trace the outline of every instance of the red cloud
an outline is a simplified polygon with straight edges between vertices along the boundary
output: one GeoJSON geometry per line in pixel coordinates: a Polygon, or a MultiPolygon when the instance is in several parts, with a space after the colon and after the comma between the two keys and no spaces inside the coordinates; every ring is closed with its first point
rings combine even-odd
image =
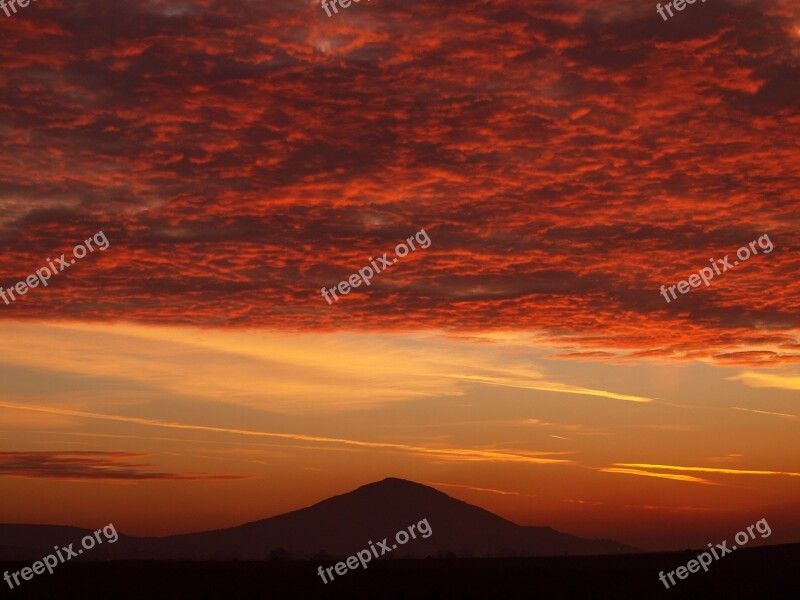
{"type": "Polygon", "coordinates": [[[664,24],[651,5],[581,1],[558,7],[549,2],[384,2],[355,6],[330,20],[317,4],[183,2],[180,10],[161,3],[90,2],[39,5],[0,23],[0,52],[5,70],[0,94],[2,283],[7,287],[102,228],[112,245],[11,306],[0,306],[0,318],[78,319],[303,329],[528,329],[545,332],[577,352],[620,350],[630,356],[719,357],[747,348],[737,359],[761,365],[796,362],[800,288],[797,251],[799,212],[796,90],[786,82],[798,81],[796,17],[792,1],[707,3],[664,24]],[[429,250],[417,252],[331,308],[318,294],[424,226],[434,242],[429,250]],[[667,306],[658,291],[767,232],[776,249],[667,306]]]}

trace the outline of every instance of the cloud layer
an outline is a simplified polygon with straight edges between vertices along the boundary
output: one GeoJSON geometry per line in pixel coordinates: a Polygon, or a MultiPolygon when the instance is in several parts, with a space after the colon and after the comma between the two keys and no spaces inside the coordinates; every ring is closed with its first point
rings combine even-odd
{"type": "Polygon", "coordinates": [[[142,453],[85,451],[67,451],[63,452],[0,452],[0,477],[17,477],[74,480],[104,479],[117,480],[186,480],[209,479],[214,480],[241,479],[241,477],[229,475],[184,474],[148,471],[144,468],[152,465],[144,464],[132,464],[125,462],[133,458],[140,458],[147,455],[142,453]]]}
{"type": "Polygon", "coordinates": [[[44,289],[38,287],[10,306],[0,305],[0,318],[77,319],[284,329],[362,329],[532,330],[564,342],[572,352],[618,351],[633,357],[711,358],[730,364],[791,365],[800,360],[797,242],[800,222],[798,110],[800,15],[791,0],[696,3],[665,24],[650,5],[630,1],[506,2],[382,1],[358,4],[330,19],[317,3],[195,0],[116,3],[89,1],[40,3],[1,21],[0,162],[0,272],[6,288],[102,228],[112,248],[89,256],[44,289]],[[434,241],[331,307],[318,294],[424,226],[434,241]],[[776,247],[667,306],[659,291],[768,232],[776,247]]]}

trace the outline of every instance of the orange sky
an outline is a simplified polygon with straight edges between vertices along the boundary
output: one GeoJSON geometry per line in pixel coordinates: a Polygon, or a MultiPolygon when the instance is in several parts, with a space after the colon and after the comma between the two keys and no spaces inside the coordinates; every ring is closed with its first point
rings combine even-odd
{"type": "Polygon", "coordinates": [[[651,6],[636,2],[370,2],[328,18],[316,3],[194,0],[121,3],[42,1],[0,22],[0,284],[6,289],[102,229],[111,243],[9,305],[0,304],[0,521],[98,526],[112,521],[125,534],[163,534],[231,525],[291,510],[389,475],[419,481],[523,524],[545,524],[580,536],[612,538],[647,549],[682,548],[718,540],[765,516],[773,527],[772,543],[800,538],[800,330],[798,140],[800,10],[789,0],[699,3],[665,24],[651,6]],[[423,227],[433,241],[331,306],[319,295],[423,227]],[[775,246],[668,304],[658,292],[765,234],[775,246]]]}

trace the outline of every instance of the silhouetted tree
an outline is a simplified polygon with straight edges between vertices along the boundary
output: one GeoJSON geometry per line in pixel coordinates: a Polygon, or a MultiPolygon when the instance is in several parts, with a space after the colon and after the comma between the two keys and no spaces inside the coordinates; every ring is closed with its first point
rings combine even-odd
{"type": "Polygon", "coordinates": [[[268,556],[268,560],[287,560],[291,558],[290,554],[287,550],[282,547],[280,547],[272,550],[268,556]]]}
{"type": "Polygon", "coordinates": [[[311,560],[315,562],[329,562],[333,560],[333,558],[327,551],[323,549],[316,554],[311,557],[311,560]]]}

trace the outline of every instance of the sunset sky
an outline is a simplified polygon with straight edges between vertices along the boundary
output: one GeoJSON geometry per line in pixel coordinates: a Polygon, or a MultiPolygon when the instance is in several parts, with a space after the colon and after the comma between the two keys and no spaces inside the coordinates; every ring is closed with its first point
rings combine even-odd
{"type": "Polygon", "coordinates": [[[8,305],[0,303],[0,522],[101,526],[112,521],[122,534],[159,535],[231,526],[293,510],[391,475],[423,483],[521,524],[547,525],[578,536],[611,538],[648,550],[706,546],[766,516],[774,543],[800,541],[800,4],[793,0],[714,0],[689,6],[665,23],[651,2],[371,0],[327,16],[318,3],[295,0],[39,0],[0,21],[0,284],[6,290],[101,230],[110,242],[8,305]],[[424,227],[432,241],[330,306],[320,295],[424,227]],[[773,246],[668,304],[659,292],[766,234],[773,246]]]}

